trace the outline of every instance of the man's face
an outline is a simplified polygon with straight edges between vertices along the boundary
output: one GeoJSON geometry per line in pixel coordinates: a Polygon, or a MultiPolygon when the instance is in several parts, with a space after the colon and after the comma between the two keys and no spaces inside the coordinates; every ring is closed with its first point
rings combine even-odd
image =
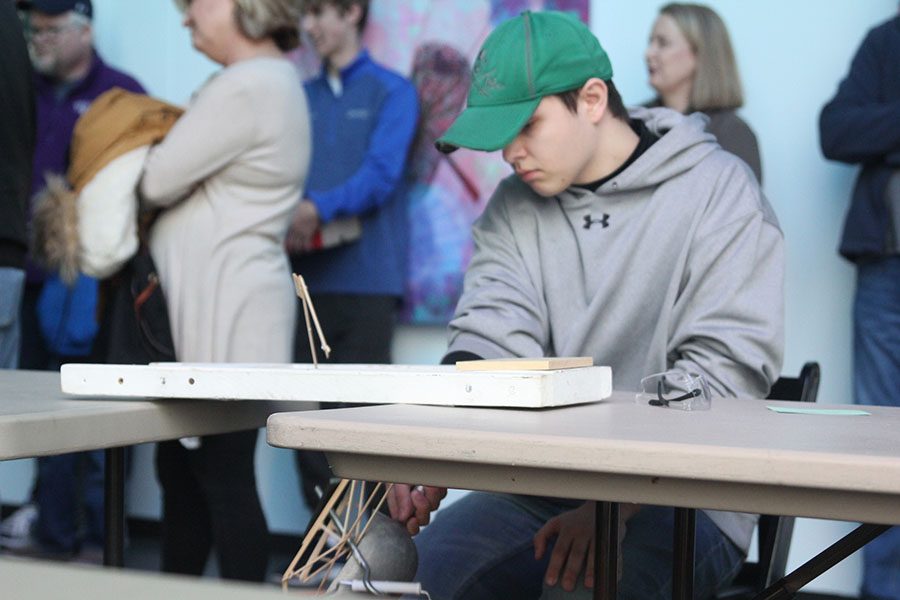
{"type": "Polygon", "coordinates": [[[591,181],[587,172],[593,160],[596,147],[595,130],[580,108],[578,113],[571,112],[559,97],[548,96],[541,101],[531,118],[512,142],[503,149],[503,159],[511,165],[522,180],[541,196],[552,197],[574,184],[587,183],[591,181]]]}
{"type": "Polygon", "coordinates": [[[32,62],[36,71],[50,78],[64,80],[75,66],[79,65],[92,54],[92,33],[90,24],[71,12],[51,16],[37,11],[32,11],[29,16],[29,48],[32,62]]]}
{"type": "Polygon", "coordinates": [[[356,40],[357,33],[358,7],[354,6],[342,13],[338,7],[327,2],[315,3],[305,10],[301,22],[302,27],[309,37],[320,57],[327,60],[341,52],[356,40]]]}

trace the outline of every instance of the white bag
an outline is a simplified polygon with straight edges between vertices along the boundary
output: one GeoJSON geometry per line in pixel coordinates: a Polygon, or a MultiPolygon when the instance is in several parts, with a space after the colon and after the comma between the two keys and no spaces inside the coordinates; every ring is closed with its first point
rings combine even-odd
{"type": "Polygon", "coordinates": [[[114,159],[98,172],[82,190],[77,199],[79,239],[79,261],[82,272],[98,279],[106,278],[119,270],[138,250],[137,218],[138,202],[136,190],[150,146],[146,145],[130,151],[114,159]]]}

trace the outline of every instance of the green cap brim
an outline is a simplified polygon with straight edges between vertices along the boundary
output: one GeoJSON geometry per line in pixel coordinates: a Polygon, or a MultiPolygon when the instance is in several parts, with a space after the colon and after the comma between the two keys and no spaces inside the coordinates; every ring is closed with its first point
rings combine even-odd
{"type": "Polygon", "coordinates": [[[442,136],[435,143],[438,150],[444,153],[450,153],[461,147],[482,151],[496,151],[511,143],[531,117],[542,99],[538,97],[521,102],[491,106],[471,106],[465,109],[442,136]]]}

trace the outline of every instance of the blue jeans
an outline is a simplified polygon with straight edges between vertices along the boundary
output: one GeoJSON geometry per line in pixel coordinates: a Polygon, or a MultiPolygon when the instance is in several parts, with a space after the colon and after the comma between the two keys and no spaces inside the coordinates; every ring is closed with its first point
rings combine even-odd
{"type": "Polygon", "coordinates": [[[18,365],[19,349],[21,333],[20,316],[21,304],[24,287],[25,270],[7,267],[0,267],[0,369],[15,369],[18,365]]]}
{"type": "MultiPolygon", "coordinates": [[[[900,255],[859,264],[857,271],[857,285],[854,309],[854,392],[856,403],[866,405],[899,405],[897,391],[900,380],[900,255]]],[[[900,528],[892,528],[868,544],[863,551],[863,577],[862,592],[864,596],[880,600],[900,600],[900,528]]]]}
{"type": "Polygon", "coordinates": [[[38,458],[38,481],[35,498],[39,508],[38,519],[35,525],[35,535],[43,550],[55,553],[75,553],[83,543],[102,548],[104,540],[104,470],[105,458],[103,449],[38,458]]]}
{"type": "MultiPolygon", "coordinates": [[[[542,593],[542,583],[549,559],[550,550],[540,562],[534,559],[533,535],[549,518],[573,508],[549,499],[475,492],[457,501],[437,514],[434,522],[422,530],[415,540],[419,555],[418,579],[434,600],[473,600],[538,599],[542,593]]],[[[671,597],[674,518],[673,508],[646,506],[628,522],[622,549],[623,575],[619,583],[618,597],[622,600],[663,600],[671,597]]],[[[745,556],[704,513],[698,512],[696,531],[695,593],[698,598],[711,597],[715,590],[729,583],[741,567],[745,556]]],[[[581,589],[571,593],[571,598],[589,598],[590,594],[581,581],[581,589]]]]}

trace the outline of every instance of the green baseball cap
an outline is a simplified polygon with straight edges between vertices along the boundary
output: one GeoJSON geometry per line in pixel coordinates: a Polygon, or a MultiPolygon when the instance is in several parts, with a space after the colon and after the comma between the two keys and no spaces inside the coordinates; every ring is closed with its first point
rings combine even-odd
{"type": "Polygon", "coordinates": [[[593,76],[608,82],[612,77],[612,66],[606,53],[588,27],[573,15],[556,11],[526,12],[501,24],[489,35],[476,58],[466,108],[436,143],[438,150],[448,153],[462,147],[484,151],[495,151],[508,145],[525,125],[543,97],[577,88],[593,76]]]}

